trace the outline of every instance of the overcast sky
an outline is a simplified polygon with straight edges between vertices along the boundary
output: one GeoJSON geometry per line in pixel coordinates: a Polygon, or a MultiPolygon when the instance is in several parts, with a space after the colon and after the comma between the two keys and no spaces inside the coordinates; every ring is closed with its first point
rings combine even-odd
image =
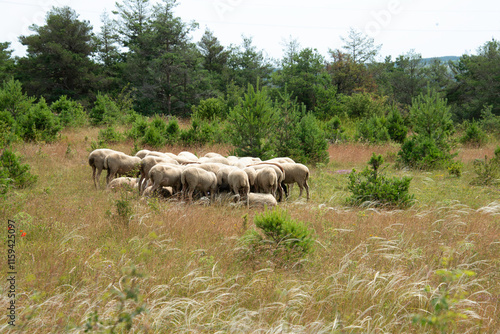
{"type": "MultiPolygon", "coordinates": [[[[301,0],[179,0],[174,13],[186,22],[197,21],[200,27],[193,35],[193,41],[198,42],[206,28],[210,29],[223,45],[241,44],[243,35],[253,38],[253,44],[260,50],[264,50],[269,57],[281,58],[284,42],[296,38],[302,47],[316,48],[323,56],[328,56],[328,50],[342,47],[340,36],[347,36],[350,26],[374,38],[376,44],[382,44],[380,58],[390,55],[394,58],[413,49],[424,57],[459,56],[465,53],[476,54],[477,48],[493,38],[500,40],[500,0],[353,0],[349,1],[301,0]]],[[[69,6],[77,12],[80,20],[89,20],[97,33],[101,24],[101,14],[115,9],[115,0],[0,0],[0,42],[10,41],[16,55],[23,56],[25,50],[18,42],[18,36],[33,34],[28,28],[31,24],[44,25],[46,14],[52,7],[69,6]]]]}

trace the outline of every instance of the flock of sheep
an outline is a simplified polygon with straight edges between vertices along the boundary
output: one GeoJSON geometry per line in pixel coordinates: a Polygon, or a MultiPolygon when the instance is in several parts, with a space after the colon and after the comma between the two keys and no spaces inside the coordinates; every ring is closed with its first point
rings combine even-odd
{"type": "Polygon", "coordinates": [[[182,199],[191,202],[195,191],[210,198],[212,202],[217,193],[233,193],[235,199],[242,201],[248,206],[266,205],[273,206],[284,199],[288,194],[287,186],[297,183],[300,189],[299,199],[305,188],[309,200],[309,187],[307,182],[309,177],[309,169],[305,165],[295,162],[289,158],[276,158],[264,161],[255,157],[241,157],[231,156],[225,157],[217,153],[207,153],[204,157],[199,157],[189,152],[182,152],[178,154],[142,150],[131,156],[119,151],[108,149],[96,149],[89,154],[89,164],[92,168],[92,178],[97,189],[102,170],[107,170],[106,182],[108,188],[121,187],[125,185],[137,189],[140,195],[149,196],[162,194],[166,196],[178,196],[182,199]],[[119,175],[126,175],[134,172],[138,178],[124,177],[114,178],[119,175]]]}

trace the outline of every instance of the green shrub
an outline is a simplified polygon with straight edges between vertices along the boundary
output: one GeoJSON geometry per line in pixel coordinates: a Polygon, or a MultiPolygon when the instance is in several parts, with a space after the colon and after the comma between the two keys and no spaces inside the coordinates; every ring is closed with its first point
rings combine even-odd
{"type": "Polygon", "coordinates": [[[260,229],[260,233],[254,230],[248,230],[242,238],[242,242],[254,252],[266,254],[273,256],[282,257],[286,260],[301,257],[312,251],[314,241],[311,235],[312,233],[303,222],[293,220],[286,211],[277,207],[272,210],[267,210],[262,213],[255,216],[254,221],[256,227],[260,229]]]}
{"type": "Polygon", "coordinates": [[[410,138],[405,140],[398,154],[398,158],[397,160],[398,164],[409,167],[409,168],[426,170],[438,168],[442,168],[448,165],[452,159],[454,155],[448,153],[449,149],[445,150],[438,147],[435,141],[431,138],[423,136],[413,136],[410,138]]]}
{"type": "Polygon", "coordinates": [[[368,163],[371,167],[371,169],[367,167],[363,171],[358,173],[354,169],[349,175],[349,180],[348,189],[352,192],[352,196],[346,200],[351,205],[361,205],[368,201],[370,205],[379,206],[390,206],[403,207],[413,204],[414,196],[409,194],[409,188],[412,177],[395,178],[391,178],[379,173],[379,169],[383,163],[383,159],[381,155],[377,155],[374,153],[368,163]]]}
{"type": "Polygon", "coordinates": [[[22,164],[19,157],[14,153],[6,148],[0,157],[0,193],[5,194],[9,188],[26,188],[31,186],[36,183],[38,177],[30,173],[30,166],[27,164],[22,164]]]}
{"type": "Polygon", "coordinates": [[[47,105],[43,97],[39,102],[31,107],[20,119],[18,123],[20,133],[22,138],[27,141],[39,141],[52,142],[56,140],[58,134],[62,127],[61,127],[57,118],[51,111],[47,105]]]}
{"type": "Polygon", "coordinates": [[[381,143],[389,141],[391,139],[387,128],[387,121],[385,117],[374,116],[367,119],[362,120],[358,123],[357,130],[355,137],[356,140],[373,143],[381,143]]]}
{"type": "Polygon", "coordinates": [[[340,142],[348,140],[347,139],[347,135],[345,134],[345,130],[342,126],[339,117],[335,116],[325,123],[323,123],[324,125],[324,130],[326,138],[332,143],[340,142]]]}
{"type": "Polygon", "coordinates": [[[90,111],[89,118],[92,125],[101,125],[124,124],[129,124],[135,122],[139,116],[131,107],[130,102],[120,100],[120,96],[115,100],[106,94],[98,93],[94,106],[90,111]]]}
{"type": "Polygon", "coordinates": [[[392,140],[398,143],[403,143],[406,138],[409,129],[405,126],[403,118],[398,110],[394,108],[389,113],[387,117],[387,130],[389,135],[392,140]]]}
{"type": "Polygon", "coordinates": [[[164,136],[162,135],[161,130],[156,127],[152,126],[149,126],[146,131],[143,138],[142,139],[142,143],[145,144],[149,145],[155,148],[158,148],[165,145],[166,141],[164,136]]]}
{"type": "Polygon", "coordinates": [[[231,143],[235,148],[235,155],[240,156],[250,156],[259,157],[265,160],[274,156],[274,133],[279,125],[279,111],[273,105],[265,88],[260,89],[258,84],[256,88],[249,84],[247,91],[244,96],[235,107],[230,110],[228,120],[229,135],[231,143]]]}
{"type": "Polygon", "coordinates": [[[31,108],[34,103],[36,99],[33,97],[28,97],[22,90],[22,86],[20,82],[12,79],[4,82],[0,90],[0,111],[8,111],[16,120],[23,115],[31,108]]]}
{"type": "Polygon", "coordinates": [[[167,143],[172,144],[174,144],[179,139],[180,133],[180,127],[177,118],[173,117],[172,117],[167,124],[164,133],[167,143]]]}
{"type": "Polygon", "coordinates": [[[92,125],[108,125],[117,123],[120,119],[121,115],[118,107],[112,99],[108,95],[104,94],[98,93],[94,106],[91,110],[89,116],[90,121],[92,125]]]}
{"type": "Polygon", "coordinates": [[[470,122],[464,122],[465,132],[460,139],[461,144],[470,145],[478,147],[482,146],[487,143],[487,136],[485,132],[481,128],[478,122],[474,121],[470,122]]]}
{"type": "Polygon", "coordinates": [[[454,155],[453,155],[438,147],[435,141],[428,137],[414,136],[412,138],[406,139],[398,153],[398,164],[412,168],[426,170],[445,167],[449,164],[454,155]]]}
{"type": "Polygon", "coordinates": [[[476,185],[496,185],[500,183],[500,146],[496,148],[494,158],[488,160],[488,156],[485,156],[484,160],[476,159],[473,164],[476,175],[474,179],[471,182],[471,184],[476,185]]]}
{"type": "Polygon", "coordinates": [[[16,132],[17,127],[16,123],[14,119],[8,111],[0,111],[0,148],[5,147],[18,139],[17,130],[16,132]]]}
{"type": "Polygon", "coordinates": [[[140,139],[144,137],[149,125],[146,117],[141,116],[136,119],[132,124],[132,125],[131,129],[127,132],[127,136],[132,139],[136,140],[140,139]]]}
{"type": "Polygon", "coordinates": [[[440,98],[438,93],[434,90],[428,89],[426,94],[421,94],[413,100],[410,110],[410,117],[412,121],[414,135],[404,141],[398,154],[399,156],[398,163],[412,168],[429,169],[445,167],[449,164],[454,155],[450,153],[449,137],[454,131],[450,110],[445,99],[440,98]]]}
{"type": "Polygon", "coordinates": [[[492,112],[493,107],[494,106],[490,105],[484,107],[481,113],[481,121],[480,119],[481,128],[485,131],[491,134],[498,136],[500,135],[500,116],[494,115],[492,112]]]}
{"type": "Polygon", "coordinates": [[[61,124],[66,127],[76,127],[85,125],[87,121],[87,116],[81,104],[75,101],[69,100],[64,94],[56,101],[51,104],[51,108],[52,112],[56,114],[61,124]]]}
{"type": "Polygon", "coordinates": [[[125,136],[119,132],[118,132],[114,126],[110,125],[104,129],[99,130],[98,137],[98,141],[100,146],[104,145],[105,144],[116,143],[121,141],[124,140],[125,136]]]}
{"type": "Polygon", "coordinates": [[[201,120],[208,120],[217,119],[224,120],[227,116],[227,107],[224,101],[218,98],[209,98],[204,100],[200,101],[199,106],[192,106],[192,116],[201,120]]]}
{"type": "Polygon", "coordinates": [[[462,163],[458,161],[453,161],[449,164],[448,169],[448,171],[450,175],[458,177],[461,177],[463,169],[463,163],[462,163]]]}
{"type": "Polygon", "coordinates": [[[221,124],[221,122],[217,120],[202,120],[192,116],[191,127],[186,130],[181,130],[179,136],[180,141],[187,145],[202,144],[227,143],[229,139],[225,131],[225,123],[221,124]]]}
{"type": "Polygon", "coordinates": [[[382,98],[370,93],[366,93],[355,93],[349,96],[345,95],[341,97],[340,101],[345,114],[350,117],[359,118],[365,118],[373,116],[380,116],[384,114],[384,111],[386,102],[386,98],[382,98]]]}
{"type": "Polygon", "coordinates": [[[324,133],[315,117],[312,113],[309,113],[303,117],[302,117],[298,125],[298,137],[300,141],[301,155],[303,156],[298,160],[306,164],[311,163],[315,164],[318,163],[328,163],[329,159],[328,148],[328,142],[324,133]]]}

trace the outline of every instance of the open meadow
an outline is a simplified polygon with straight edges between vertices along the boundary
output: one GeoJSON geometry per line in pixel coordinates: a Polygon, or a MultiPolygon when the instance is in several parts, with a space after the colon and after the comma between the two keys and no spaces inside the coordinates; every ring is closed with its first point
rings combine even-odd
{"type": "MultiPolygon", "coordinates": [[[[295,186],[288,200],[279,204],[293,219],[304,222],[313,233],[314,250],[302,258],[293,260],[262,254],[250,254],[240,240],[247,229],[255,229],[253,218],[264,209],[249,209],[221,201],[208,206],[200,202],[189,205],[178,201],[140,198],[136,192],[112,192],[94,189],[88,159],[92,140],[97,139],[98,128],[63,130],[60,141],[50,144],[22,143],[14,145],[39,180],[33,188],[12,191],[0,204],[0,214],[4,226],[2,238],[7,240],[7,219],[15,220],[17,230],[27,234],[16,242],[16,327],[8,326],[7,311],[9,282],[0,284],[2,305],[0,332],[51,333],[115,332],[120,333],[485,333],[500,333],[500,188],[471,185],[474,159],[492,156],[497,143],[478,148],[459,147],[457,158],[464,163],[462,177],[452,176],[447,170],[421,171],[396,170],[393,165],[399,148],[394,144],[379,146],[352,143],[329,145],[329,164],[310,168],[311,201],[297,200],[299,188],[295,186]],[[394,176],[412,176],[410,193],[415,195],[415,204],[406,209],[359,207],[348,207],[347,172],[353,168],[363,170],[373,152],[381,154],[386,162],[385,173],[394,176]]],[[[186,150],[201,156],[210,151],[228,155],[231,147],[221,145],[196,147],[167,146],[160,150],[175,153],[186,150]]],[[[126,141],[109,147],[131,154],[134,142],[126,141]]],[[[7,272],[6,243],[2,242],[4,255],[2,266],[3,278],[7,272]]]]}

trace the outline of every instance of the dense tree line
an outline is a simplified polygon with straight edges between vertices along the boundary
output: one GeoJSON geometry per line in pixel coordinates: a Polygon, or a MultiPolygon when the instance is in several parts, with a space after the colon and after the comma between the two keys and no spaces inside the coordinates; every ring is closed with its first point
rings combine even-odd
{"type": "MultiPolygon", "coordinates": [[[[166,114],[189,117],[194,107],[207,98],[223,98],[232,107],[249,84],[269,87],[269,95],[273,99],[287,91],[318,118],[330,119],[341,114],[347,101],[367,99],[396,107],[403,115],[409,110],[412,100],[429,88],[434,89],[447,98],[455,121],[481,118],[482,111],[490,106],[494,115],[500,115],[499,93],[500,76],[500,43],[495,40],[486,42],[475,55],[463,55],[458,61],[445,63],[437,59],[427,63],[413,50],[392,60],[389,56],[382,63],[375,60],[381,45],[375,45],[373,40],[353,29],[343,38],[344,46],[329,51],[329,58],[325,58],[314,49],[302,48],[296,40],[291,40],[285,48],[285,56],[280,61],[266,58],[263,51],[256,48],[249,37],[243,37],[240,45],[223,46],[210,30],[206,30],[199,42],[192,41],[189,34],[199,26],[195,23],[186,23],[174,15],[176,0],[168,0],[152,5],[149,0],[123,0],[112,14],[103,14],[101,31],[95,33],[90,22],[78,20],[79,15],[70,7],[54,8],[48,12],[44,26],[32,25],[33,34],[19,37],[20,42],[27,47],[27,56],[14,59],[8,43],[0,43],[0,81],[13,77],[20,81],[28,96],[43,97],[49,104],[64,96],[88,106],[95,102],[99,93],[116,97],[126,89],[132,96],[135,110],[143,115],[166,114]]],[[[363,112],[374,113],[360,105],[352,116],[361,116],[363,112]]]]}

